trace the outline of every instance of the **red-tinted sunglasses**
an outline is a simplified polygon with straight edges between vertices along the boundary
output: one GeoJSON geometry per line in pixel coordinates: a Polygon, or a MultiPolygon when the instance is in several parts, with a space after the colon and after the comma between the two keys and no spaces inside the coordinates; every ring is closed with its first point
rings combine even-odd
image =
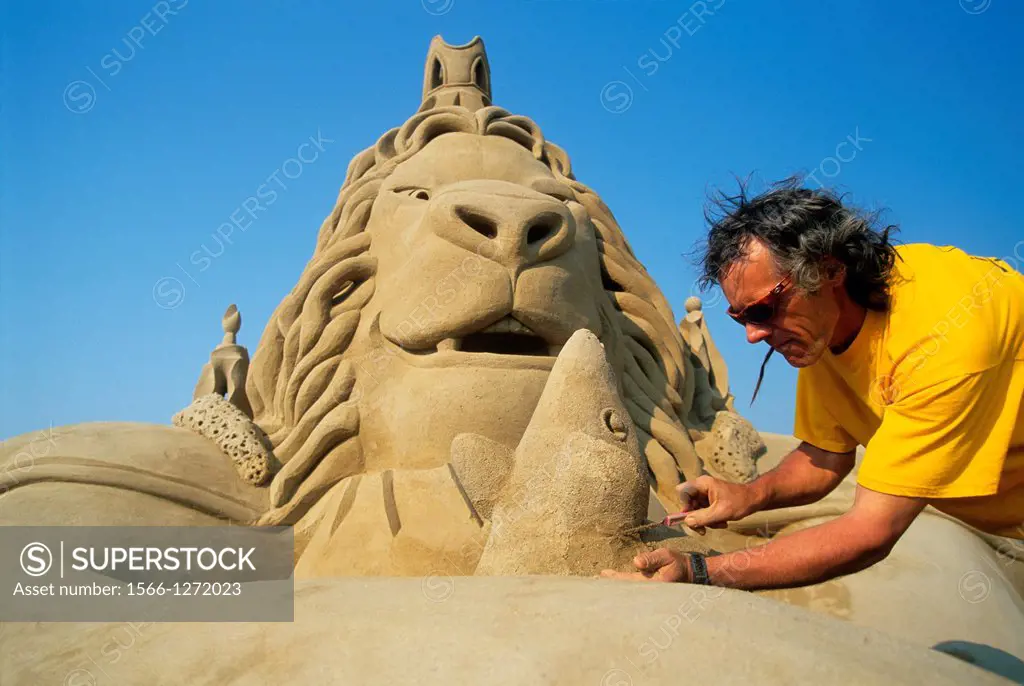
{"type": "Polygon", "coordinates": [[[762,325],[769,323],[776,315],[781,297],[791,283],[791,279],[788,275],[774,287],[771,291],[761,298],[748,305],[738,312],[734,311],[731,306],[726,310],[729,316],[742,325],[746,326],[747,324],[762,325]]]}

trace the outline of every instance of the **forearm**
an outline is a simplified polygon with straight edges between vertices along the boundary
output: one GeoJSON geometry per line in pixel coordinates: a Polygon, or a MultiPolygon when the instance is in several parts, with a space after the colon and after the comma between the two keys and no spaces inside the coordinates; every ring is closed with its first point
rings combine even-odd
{"type": "Polygon", "coordinates": [[[758,511],[803,505],[818,501],[833,490],[852,469],[855,461],[852,453],[843,454],[829,453],[804,445],[789,454],[778,466],[762,475],[749,485],[758,511]]]}
{"type": "Polygon", "coordinates": [[[709,576],[713,585],[750,590],[799,586],[821,582],[867,568],[885,558],[890,547],[882,541],[865,541],[863,537],[852,536],[848,530],[848,522],[841,517],[827,523],[776,539],[769,543],[746,550],[707,558],[709,576]]]}

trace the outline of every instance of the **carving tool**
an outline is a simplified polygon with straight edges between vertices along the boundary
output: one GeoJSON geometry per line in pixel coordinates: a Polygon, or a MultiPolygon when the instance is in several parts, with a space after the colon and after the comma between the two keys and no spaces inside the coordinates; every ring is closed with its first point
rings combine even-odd
{"type": "Polygon", "coordinates": [[[644,531],[660,526],[673,526],[682,522],[689,513],[681,512],[667,515],[663,520],[649,523],[628,529],[625,533],[630,534],[638,533],[644,531]]]}

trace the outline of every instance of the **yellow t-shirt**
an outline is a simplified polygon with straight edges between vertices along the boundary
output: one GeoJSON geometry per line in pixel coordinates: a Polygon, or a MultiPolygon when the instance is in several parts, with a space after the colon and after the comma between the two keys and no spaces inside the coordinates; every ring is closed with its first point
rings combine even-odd
{"type": "Polygon", "coordinates": [[[818,363],[800,370],[798,375],[795,436],[829,452],[846,452],[862,444],[866,449],[858,474],[859,485],[888,494],[926,498],[934,507],[984,531],[1024,539],[1024,277],[1005,261],[971,256],[956,248],[917,244],[899,247],[889,313],[870,312],[851,347],[836,356],[828,351],[818,363]]]}

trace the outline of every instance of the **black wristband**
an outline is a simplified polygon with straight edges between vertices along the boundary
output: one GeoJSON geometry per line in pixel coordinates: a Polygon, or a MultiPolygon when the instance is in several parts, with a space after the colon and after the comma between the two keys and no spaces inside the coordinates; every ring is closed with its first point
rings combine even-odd
{"type": "Polygon", "coordinates": [[[706,562],[705,556],[699,553],[688,553],[692,569],[692,576],[691,583],[702,585],[711,585],[706,562]]]}

